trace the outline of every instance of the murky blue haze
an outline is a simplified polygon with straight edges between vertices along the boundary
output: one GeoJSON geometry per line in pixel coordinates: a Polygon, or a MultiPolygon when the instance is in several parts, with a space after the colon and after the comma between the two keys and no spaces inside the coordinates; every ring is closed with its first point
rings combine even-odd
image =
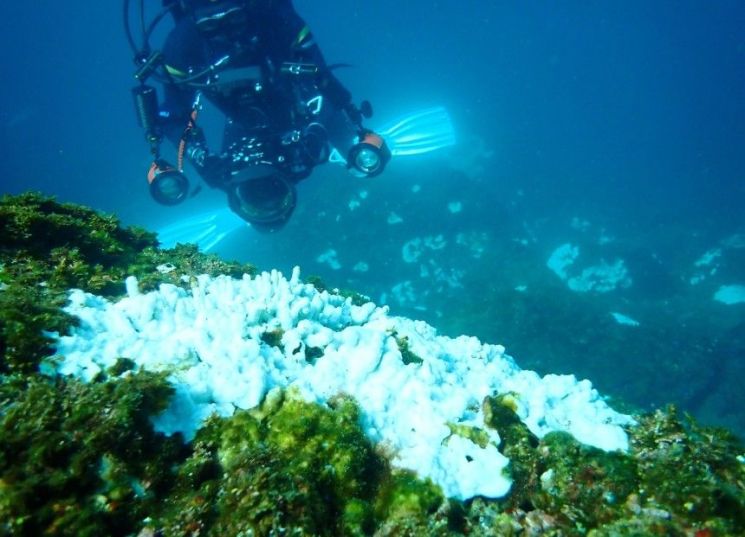
{"type": "MultiPolygon", "coordinates": [[[[370,98],[376,110],[371,127],[434,104],[446,107],[457,129],[458,146],[428,156],[395,159],[383,176],[370,180],[353,179],[343,169],[324,166],[299,186],[300,203],[290,225],[272,236],[241,228],[216,248],[219,254],[286,271],[299,264],[306,276],[318,275],[331,287],[354,288],[399,313],[427,320],[447,335],[466,333],[505,345],[523,367],[590,378],[600,390],[644,408],[672,401],[706,421],[745,431],[745,398],[738,384],[745,373],[745,303],[727,305],[712,298],[722,286],[745,285],[745,6],[741,1],[496,2],[468,0],[356,2],[297,0],[296,8],[308,20],[330,63],[353,64],[337,73],[358,100],[370,98]],[[609,289],[580,292],[569,288],[587,269],[616,266],[626,271],[609,289]],[[563,280],[546,265],[553,251],[566,243],[579,249],[563,280]],[[621,324],[613,312],[639,323],[621,324]]],[[[119,215],[125,223],[157,228],[225,205],[221,194],[207,190],[176,208],[160,207],[149,198],[144,177],[150,158],[131,104],[133,63],[123,35],[120,2],[3,2],[0,11],[3,82],[0,86],[0,174],[3,192],[40,191],[119,215]]],[[[219,146],[218,118],[206,111],[209,136],[219,146]]]]}

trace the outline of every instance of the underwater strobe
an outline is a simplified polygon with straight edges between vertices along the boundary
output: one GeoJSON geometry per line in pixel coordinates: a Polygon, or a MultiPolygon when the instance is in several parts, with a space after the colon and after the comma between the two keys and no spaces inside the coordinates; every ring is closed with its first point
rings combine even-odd
{"type": "Polygon", "coordinates": [[[146,138],[151,147],[151,152],[155,158],[147,173],[147,178],[151,195],[157,202],[166,205],[175,205],[186,199],[189,189],[187,177],[177,169],[159,157],[159,146],[161,139],[158,129],[157,116],[158,105],[156,93],[154,88],[144,84],[132,89],[138,121],[141,127],[145,130],[146,138]]]}
{"type": "Polygon", "coordinates": [[[182,172],[162,159],[156,159],[151,165],[148,171],[147,178],[151,195],[155,201],[164,205],[172,206],[180,203],[187,197],[189,190],[189,185],[188,180],[182,172]]]}
{"type": "Polygon", "coordinates": [[[360,141],[352,147],[349,152],[347,160],[348,166],[352,172],[366,177],[371,177],[381,174],[391,157],[391,153],[384,140],[381,136],[371,131],[364,131],[360,136],[360,141]]]}

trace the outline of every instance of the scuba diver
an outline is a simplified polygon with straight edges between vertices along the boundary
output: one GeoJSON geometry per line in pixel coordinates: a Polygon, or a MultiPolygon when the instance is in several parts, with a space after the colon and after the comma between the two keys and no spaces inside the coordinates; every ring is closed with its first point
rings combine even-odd
{"type": "Polygon", "coordinates": [[[139,5],[144,45],[137,47],[131,32],[129,0],[124,0],[125,27],[138,69],[134,76],[140,83],[133,90],[138,117],[154,158],[147,175],[152,198],[164,205],[176,205],[191,195],[189,183],[182,169],[187,158],[209,186],[226,192],[230,209],[260,232],[280,229],[290,217],[296,205],[296,183],[310,175],[315,166],[330,161],[343,162],[355,176],[371,177],[381,173],[392,155],[382,136],[361,125],[373,113],[369,102],[354,106],[350,93],[333,74],[305,22],[294,9],[291,0],[164,0],[161,12],[146,26],[143,1],[139,5]],[[211,149],[197,120],[204,98],[213,104],[226,118],[221,150],[211,149]],[[175,24],[166,37],[162,50],[151,50],[148,40],[162,19],[170,15],[175,24]],[[161,155],[161,142],[165,137],[177,146],[175,158],[168,160],[161,155]],[[146,83],[151,76],[163,84],[164,98],[160,103],[155,88],[146,83]]]}

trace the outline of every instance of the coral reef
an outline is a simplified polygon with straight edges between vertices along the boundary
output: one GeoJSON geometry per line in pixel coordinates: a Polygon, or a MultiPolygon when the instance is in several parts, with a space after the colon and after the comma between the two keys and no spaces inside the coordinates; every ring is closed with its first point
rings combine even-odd
{"type": "MultiPolygon", "coordinates": [[[[510,458],[513,484],[510,494],[499,500],[477,498],[462,503],[444,498],[436,485],[390,466],[391,453],[370,443],[362,430],[359,406],[342,393],[325,406],[303,402],[290,391],[272,390],[258,408],[238,412],[229,418],[212,417],[189,444],[155,432],[149,419],[165,408],[172,391],[166,375],[135,371],[126,356],[88,384],[38,371],[40,360],[52,353],[46,331],[63,331],[75,321],[60,310],[71,286],[116,298],[124,293],[124,276],[135,275],[146,290],[164,282],[187,286],[198,273],[239,275],[255,268],[204,256],[188,245],[161,251],[154,236],[143,230],[122,228],[115,218],[34,194],[0,199],[0,425],[0,535],[223,535],[433,535],[437,536],[542,535],[565,536],[667,535],[732,536],[745,534],[745,448],[726,430],[703,427],[671,408],[636,417],[638,424],[629,428],[630,452],[606,452],[583,445],[563,432],[536,438],[516,416],[516,402],[508,393],[486,398],[482,404],[487,425],[499,431],[500,451],[510,458]]],[[[481,439],[485,432],[453,424],[453,434],[481,439]]],[[[397,343],[412,365],[418,360],[403,337],[397,343]]],[[[265,333],[266,343],[277,344],[282,333],[265,333]]]]}

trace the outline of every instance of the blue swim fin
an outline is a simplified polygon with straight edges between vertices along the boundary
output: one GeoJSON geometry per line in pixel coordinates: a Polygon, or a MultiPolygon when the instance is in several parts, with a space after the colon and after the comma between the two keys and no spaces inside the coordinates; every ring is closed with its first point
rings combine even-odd
{"type": "Polygon", "coordinates": [[[446,109],[438,106],[422,110],[405,116],[376,130],[385,140],[394,156],[418,155],[455,145],[456,138],[452,122],[446,109]]]}
{"type": "Polygon", "coordinates": [[[248,224],[226,207],[186,218],[165,226],[157,231],[158,238],[163,248],[171,248],[180,243],[192,243],[197,245],[202,252],[209,252],[221,242],[227,235],[248,224]]]}

